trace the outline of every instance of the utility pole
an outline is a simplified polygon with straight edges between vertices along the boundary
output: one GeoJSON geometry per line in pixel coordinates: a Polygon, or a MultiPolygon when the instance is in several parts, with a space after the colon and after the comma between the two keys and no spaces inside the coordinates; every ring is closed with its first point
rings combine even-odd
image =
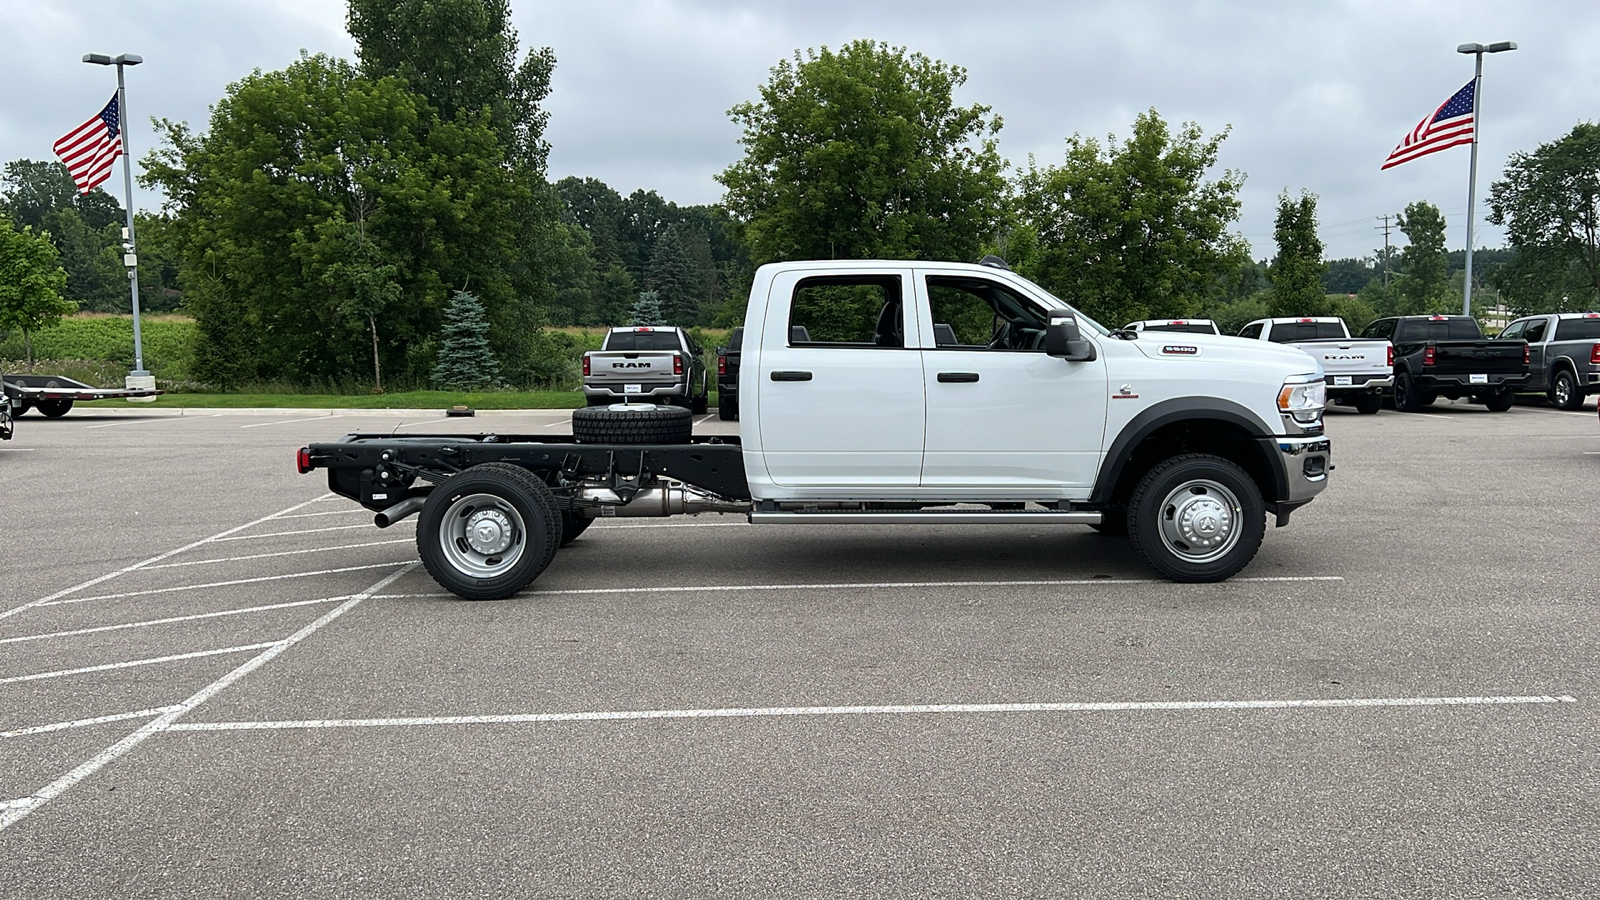
{"type": "Polygon", "coordinates": [[[1389,266],[1390,252],[1390,241],[1391,227],[1389,221],[1392,215],[1386,214],[1380,217],[1384,223],[1381,227],[1384,237],[1383,267],[1384,287],[1387,291],[1389,286],[1390,276],[1389,266]]]}

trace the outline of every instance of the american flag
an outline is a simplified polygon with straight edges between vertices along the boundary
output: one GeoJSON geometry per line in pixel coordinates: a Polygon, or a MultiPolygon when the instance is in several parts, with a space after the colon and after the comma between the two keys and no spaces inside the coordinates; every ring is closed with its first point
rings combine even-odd
{"type": "Polygon", "coordinates": [[[1474,98],[1476,79],[1470,81],[1443,104],[1431,115],[1425,118],[1406,135],[1380,168],[1386,169],[1425,155],[1455,146],[1472,143],[1474,133],[1474,98]]]}
{"type": "Polygon", "coordinates": [[[114,161],[123,153],[118,99],[115,93],[104,109],[80,126],[57,141],[53,146],[54,152],[67,167],[81,193],[86,194],[109,178],[114,161]]]}

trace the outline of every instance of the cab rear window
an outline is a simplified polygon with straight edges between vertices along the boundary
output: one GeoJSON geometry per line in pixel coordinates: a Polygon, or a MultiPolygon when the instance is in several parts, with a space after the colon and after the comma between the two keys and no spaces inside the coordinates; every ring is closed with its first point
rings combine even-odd
{"type": "Polygon", "coordinates": [[[1345,338],[1345,330],[1339,322],[1314,322],[1312,323],[1297,323],[1273,324],[1268,337],[1269,341],[1281,343],[1330,338],[1345,338]]]}
{"type": "Polygon", "coordinates": [[[681,349],[677,335],[671,332],[653,332],[613,332],[608,335],[604,349],[610,351],[659,351],[681,349]]]}

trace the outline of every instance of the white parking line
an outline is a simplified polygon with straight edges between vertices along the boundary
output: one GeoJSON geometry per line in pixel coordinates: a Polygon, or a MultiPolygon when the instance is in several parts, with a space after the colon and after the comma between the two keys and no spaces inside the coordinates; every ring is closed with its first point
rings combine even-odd
{"type": "MultiPolygon", "coordinates": [[[[895,588],[991,587],[1026,586],[1077,586],[1171,584],[1164,579],[1150,578],[1118,579],[1096,579],[957,581],[831,583],[811,583],[629,587],[527,591],[522,596],[570,596],[575,595],[766,591],[799,590],[849,590],[895,588]]],[[[1263,577],[1233,577],[1228,583],[1251,582],[1344,582],[1344,576],[1267,576],[1263,577]]],[[[1173,584],[1176,589],[1185,586],[1173,584]]]]}
{"type": "MultiPolygon", "coordinates": [[[[168,421],[174,416],[159,416],[157,417],[134,419],[129,421],[99,424],[86,426],[85,430],[141,424],[147,424],[155,422],[168,421]]],[[[216,417],[221,414],[214,414],[210,415],[180,416],[176,418],[203,418],[216,417]]]]}
{"type": "Polygon", "coordinates": [[[322,416],[250,424],[251,425],[240,426],[241,429],[246,429],[284,424],[290,424],[300,422],[323,421],[327,419],[342,417],[342,414],[331,414],[322,416]]]}
{"type": "Polygon", "coordinates": [[[176,555],[218,540],[223,540],[226,536],[271,520],[279,516],[302,508],[315,502],[338,496],[330,492],[319,497],[295,505],[252,521],[122,568],[62,590],[43,598],[0,612],[0,621],[31,608],[49,603],[89,587],[145,567],[176,555]]]}
{"type": "Polygon", "coordinates": [[[341,545],[222,558],[148,566],[145,570],[152,570],[231,562],[314,553],[378,546],[414,543],[412,538],[403,538],[394,540],[360,543],[353,545],[341,545]]]}
{"type": "Polygon", "coordinates": [[[369,522],[364,524],[359,524],[283,532],[279,532],[260,534],[238,535],[230,537],[216,538],[217,542],[246,540],[286,536],[293,536],[359,528],[372,528],[376,526],[369,522]]]}
{"type": "Polygon", "coordinates": [[[0,738],[9,738],[91,726],[113,722],[139,718],[150,718],[177,709],[169,706],[124,713],[114,714],[85,719],[55,723],[0,732],[0,738]]]}
{"type": "Polygon", "coordinates": [[[1226,710],[1342,709],[1354,708],[1534,705],[1576,703],[1572,696],[1510,696],[1259,700],[954,704],[656,710],[388,718],[191,723],[173,724],[170,731],[233,731],[287,729],[391,727],[425,727],[460,725],[695,719],[731,719],[780,717],[1085,712],[1156,712],[1226,710]]]}
{"type": "MultiPolygon", "coordinates": [[[[317,517],[340,515],[349,515],[359,513],[370,515],[370,512],[360,507],[354,508],[321,512],[288,515],[277,517],[280,519],[291,519],[317,517]]],[[[339,499],[348,499],[340,497],[339,499]]]]}
{"type": "Polygon", "coordinates": [[[338,596],[257,606],[135,622],[6,638],[0,640],[0,644],[8,644],[146,627],[204,619],[232,616],[274,610],[342,601],[348,599],[351,595],[338,596]]]}
{"type": "Polygon", "coordinates": [[[255,644],[208,650],[85,667],[52,671],[0,678],[0,684],[6,684],[83,674],[164,663],[196,658],[258,650],[275,646],[277,642],[265,642],[255,644]]]}
{"type": "Polygon", "coordinates": [[[152,736],[168,729],[177,719],[335,620],[370,596],[416,568],[420,563],[411,563],[385,577],[284,640],[269,646],[267,650],[231,671],[164,713],[30,796],[0,803],[0,831],[5,830],[127,753],[152,736]]]}
{"type": "Polygon", "coordinates": [[[40,606],[62,605],[177,592],[308,577],[405,565],[406,561],[389,562],[306,572],[292,573],[201,584],[186,585],[86,597],[71,597],[37,603],[40,606]]]}
{"type": "Polygon", "coordinates": [[[36,448],[0,448],[0,452],[35,452],[36,448]]]}

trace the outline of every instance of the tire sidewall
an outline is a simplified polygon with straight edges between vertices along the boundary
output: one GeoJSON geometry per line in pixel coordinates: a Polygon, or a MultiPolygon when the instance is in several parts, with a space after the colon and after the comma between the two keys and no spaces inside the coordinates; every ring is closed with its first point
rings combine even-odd
{"type": "Polygon", "coordinates": [[[1151,470],[1140,482],[1131,499],[1128,521],[1129,533],[1138,552],[1162,575],[1179,582],[1212,582],[1224,580],[1243,569],[1253,558],[1265,536],[1265,503],[1256,484],[1241,467],[1224,458],[1201,454],[1178,456],[1151,470]],[[1163,500],[1183,483],[1202,479],[1214,481],[1230,490],[1240,503],[1235,513],[1240,531],[1237,542],[1225,556],[1209,562],[1199,563],[1186,560],[1167,547],[1160,534],[1161,505],[1163,500]]]}

